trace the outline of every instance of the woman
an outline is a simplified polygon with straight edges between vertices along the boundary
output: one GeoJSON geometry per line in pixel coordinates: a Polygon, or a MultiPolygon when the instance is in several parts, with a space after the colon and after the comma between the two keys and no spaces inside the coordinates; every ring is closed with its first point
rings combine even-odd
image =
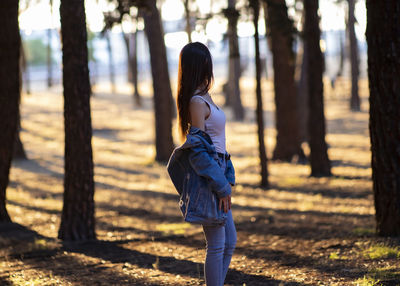
{"type": "Polygon", "coordinates": [[[168,165],[168,171],[175,186],[181,196],[180,205],[185,221],[202,224],[206,242],[207,252],[204,266],[206,285],[211,286],[222,286],[224,282],[236,243],[236,231],[231,212],[231,185],[235,184],[234,170],[228,154],[225,148],[225,125],[226,119],[224,113],[213,101],[208,92],[213,82],[213,71],[211,55],[207,47],[199,42],[187,44],[181,51],[179,61],[177,106],[178,112],[179,128],[182,138],[187,140],[183,145],[174,150],[168,165]]]}

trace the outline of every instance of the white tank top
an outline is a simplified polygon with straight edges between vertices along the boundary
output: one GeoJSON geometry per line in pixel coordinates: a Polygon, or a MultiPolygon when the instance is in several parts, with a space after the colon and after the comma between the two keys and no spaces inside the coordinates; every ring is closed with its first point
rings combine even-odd
{"type": "Polygon", "coordinates": [[[218,153],[226,153],[226,147],[225,128],[226,118],[224,112],[218,107],[207,100],[207,99],[200,95],[195,95],[191,98],[195,97],[200,98],[206,102],[210,109],[210,113],[205,122],[205,132],[210,136],[213,143],[218,153]]]}

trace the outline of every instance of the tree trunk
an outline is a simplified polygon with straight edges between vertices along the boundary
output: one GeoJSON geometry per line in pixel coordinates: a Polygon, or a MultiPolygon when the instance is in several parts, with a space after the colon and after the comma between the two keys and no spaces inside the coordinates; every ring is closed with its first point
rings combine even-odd
{"type": "Polygon", "coordinates": [[[131,58],[132,66],[132,77],[134,89],[134,94],[135,104],[140,107],[142,104],[141,96],[140,95],[138,85],[138,71],[137,52],[138,31],[137,28],[134,32],[133,36],[132,51],[132,60],[131,58]]]}
{"type": "MultiPolygon", "coordinates": [[[[17,125],[17,132],[16,132],[14,144],[13,159],[27,159],[27,158],[22,142],[20,138],[21,123],[21,119],[19,115],[17,125]]],[[[22,47],[22,43],[21,41],[20,48],[19,69],[19,83],[20,81],[19,88],[19,93],[21,97],[22,92],[23,80],[23,71],[25,67],[23,66],[25,65],[23,51],[22,47]]]]}
{"type": "Polygon", "coordinates": [[[19,33],[18,12],[19,1],[13,0],[2,0],[0,3],[0,97],[0,183],[0,222],[9,222],[11,221],[6,208],[6,191],[9,181],[9,174],[13,152],[13,148],[16,134],[19,117],[20,85],[20,67],[19,63],[20,57],[20,46],[21,42],[19,33]]]}
{"type": "Polygon", "coordinates": [[[191,43],[192,41],[191,33],[192,33],[191,23],[190,6],[189,8],[190,2],[189,4],[190,0],[184,0],[184,2],[185,18],[186,24],[185,29],[188,36],[188,42],[191,43]]]}
{"type": "Polygon", "coordinates": [[[298,105],[298,110],[299,132],[299,137],[301,143],[310,141],[309,140],[308,125],[307,123],[309,114],[308,97],[308,73],[307,69],[308,69],[307,65],[308,61],[308,53],[307,44],[304,38],[302,42],[303,46],[301,65],[300,78],[297,87],[298,97],[297,101],[298,105]]]}
{"type": "Polygon", "coordinates": [[[309,102],[309,114],[308,123],[309,137],[310,153],[311,175],[318,177],[331,175],[330,166],[327,150],[327,145],[325,139],[325,121],[323,95],[323,83],[322,79],[323,71],[323,62],[322,53],[320,47],[320,34],[318,10],[318,0],[309,0],[304,1],[305,17],[305,24],[304,29],[305,39],[307,43],[308,55],[308,80],[309,102]]]}
{"type": "Polygon", "coordinates": [[[338,70],[336,74],[336,78],[342,76],[344,67],[345,55],[344,46],[345,44],[341,33],[340,32],[339,37],[340,52],[339,65],[338,70]]]}
{"type": "Polygon", "coordinates": [[[113,58],[112,47],[110,37],[110,31],[106,31],[105,33],[105,37],[107,44],[107,48],[109,59],[109,72],[111,88],[111,91],[114,95],[116,92],[115,78],[114,63],[113,58]]]}
{"type": "Polygon", "coordinates": [[[355,7],[355,0],[348,0],[348,27],[350,47],[351,71],[351,78],[352,86],[351,90],[350,107],[352,111],[360,111],[360,99],[358,89],[359,67],[359,58],[358,45],[356,36],[355,31],[355,23],[356,21],[354,13],[355,7]]]}
{"type": "Polygon", "coordinates": [[[127,58],[127,80],[128,82],[132,82],[132,78],[131,61],[131,52],[130,33],[127,33],[122,30],[121,37],[122,35],[122,39],[125,45],[127,58]]]}
{"type": "Polygon", "coordinates": [[[47,47],[47,85],[49,88],[52,87],[53,84],[52,79],[53,75],[52,74],[52,53],[51,44],[52,30],[49,28],[47,31],[47,36],[48,40],[47,47]]]}
{"type": "Polygon", "coordinates": [[[27,159],[27,158],[22,142],[20,138],[20,116],[18,119],[17,127],[17,131],[15,136],[14,147],[13,155],[13,159],[27,159]]]}
{"type": "Polygon", "coordinates": [[[367,0],[367,24],[366,37],[368,45],[368,72],[370,96],[370,121],[369,125],[371,142],[372,158],[372,174],[376,216],[376,225],[378,234],[384,236],[400,236],[400,122],[400,42],[400,1],[383,0],[375,1],[367,0]]]}
{"type": "Polygon", "coordinates": [[[27,63],[25,51],[23,43],[21,38],[21,45],[20,66],[22,77],[20,84],[21,86],[25,86],[25,89],[27,94],[31,94],[30,85],[30,79],[28,67],[28,63],[27,63]]]}
{"type": "MultiPolygon", "coordinates": [[[[49,88],[53,85],[53,81],[52,62],[52,50],[51,46],[52,36],[52,27],[47,30],[47,37],[48,41],[47,44],[47,85],[49,88]]],[[[53,0],[50,0],[50,5],[51,17],[53,17],[53,0]]]]}
{"type": "Polygon", "coordinates": [[[128,79],[133,85],[133,98],[136,106],[141,106],[141,99],[138,90],[137,64],[137,30],[135,30],[132,34],[130,33],[122,33],[127,52],[128,70],[128,79]]]}
{"type": "Polygon", "coordinates": [[[228,77],[226,97],[226,101],[227,105],[232,106],[234,112],[234,116],[235,120],[244,120],[244,111],[240,95],[240,90],[239,83],[241,71],[240,63],[240,59],[239,44],[237,32],[237,24],[239,16],[239,12],[236,10],[235,5],[236,0],[228,0],[228,8],[224,10],[225,17],[228,19],[228,29],[227,33],[229,42],[229,60],[228,77]]]}
{"type": "Polygon", "coordinates": [[[148,7],[148,11],[144,11],[143,16],[145,24],[145,32],[149,43],[150,57],[152,72],[154,97],[155,123],[155,133],[156,161],[167,162],[174,147],[172,136],[172,109],[173,103],[169,75],[166,51],[161,20],[159,12],[156,5],[156,0],[149,0],[147,3],[148,7]]]}
{"type": "Polygon", "coordinates": [[[60,7],[63,61],[64,106],[65,136],[65,165],[64,188],[64,201],[58,238],[65,240],[80,240],[95,239],[94,194],[93,164],[91,140],[92,132],[90,108],[90,86],[88,64],[87,36],[85,15],[84,0],[77,0],[73,2],[66,0],[62,0],[60,7]]]}
{"type": "Polygon", "coordinates": [[[14,144],[13,160],[14,159],[27,159],[27,158],[22,142],[20,138],[20,133],[18,129],[17,132],[16,138],[14,144]]]}
{"type": "Polygon", "coordinates": [[[295,70],[295,54],[293,50],[293,37],[294,29],[292,21],[289,19],[285,0],[266,0],[264,3],[264,9],[266,29],[271,40],[271,49],[273,56],[274,79],[275,101],[276,110],[275,112],[277,136],[276,139],[276,145],[273,154],[273,160],[291,161],[293,157],[297,156],[304,161],[305,156],[301,146],[299,130],[297,92],[294,78],[295,70]]]}
{"type": "Polygon", "coordinates": [[[255,54],[256,76],[256,97],[257,99],[256,114],[258,130],[259,150],[260,161],[261,169],[261,187],[268,187],[269,183],[268,178],[267,159],[264,140],[264,130],[263,107],[261,89],[261,62],[260,55],[259,42],[258,23],[260,6],[259,4],[259,0],[250,0],[250,6],[253,12],[253,22],[255,30],[254,36],[255,46],[255,54]]]}

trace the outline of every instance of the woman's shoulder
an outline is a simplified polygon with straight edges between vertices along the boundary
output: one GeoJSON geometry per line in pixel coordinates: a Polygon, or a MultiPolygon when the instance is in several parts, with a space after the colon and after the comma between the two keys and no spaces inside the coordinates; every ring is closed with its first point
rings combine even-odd
{"type": "Polygon", "coordinates": [[[211,110],[210,109],[210,103],[207,98],[208,93],[203,95],[198,94],[193,96],[190,101],[190,105],[192,105],[192,103],[198,107],[206,107],[207,111],[211,110]]]}
{"type": "Polygon", "coordinates": [[[200,111],[200,110],[207,111],[209,107],[207,101],[200,96],[193,96],[190,101],[189,103],[189,107],[191,110],[192,112],[192,108],[194,111],[194,109],[200,111]]]}
{"type": "Polygon", "coordinates": [[[208,114],[209,112],[209,104],[206,99],[199,95],[196,95],[192,97],[189,104],[189,107],[191,111],[198,111],[195,113],[204,113],[208,114]]]}
{"type": "Polygon", "coordinates": [[[205,103],[206,100],[205,99],[202,95],[195,95],[190,99],[190,103],[194,102],[197,103],[205,103]]]}

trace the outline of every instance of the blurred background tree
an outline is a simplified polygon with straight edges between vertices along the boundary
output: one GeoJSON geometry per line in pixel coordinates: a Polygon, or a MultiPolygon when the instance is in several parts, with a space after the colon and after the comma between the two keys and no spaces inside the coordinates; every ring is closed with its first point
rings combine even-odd
{"type": "MultiPolygon", "coordinates": [[[[20,159],[25,160],[28,158],[27,157],[23,144],[21,140],[20,132],[21,128],[21,116],[18,116],[17,129],[14,144],[13,159],[20,159]]],[[[19,88],[20,98],[22,94],[23,72],[26,68],[27,63],[26,62],[24,51],[22,43],[20,43],[20,48],[19,69],[19,88]]]]}
{"type": "Polygon", "coordinates": [[[318,6],[319,6],[318,0],[305,0],[304,5],[305,17],[304,30],[307,52],[309,56],[307,58],[307,64],[308,82],[307,82],[309,110],[308,117],[308,126],[310,153],[311,176],[321,177],[321,176],[331,176],[331,170],[330,161],[328,157],[328,148],[325,140],[326,128],[324,111],[323,86],[323,59],[320,44],[320,36],[321,34],[319,26],[318,6]]]}
{"type": "Polygon", "coordinates": [[[298,160],[305,161],[305,155],[301,146],[298,110],[297,90],[295,83],[295,56],[293,41],[294,41],[295,31],[292,20],[288,17],[288,9],[285,0],[264,0],[264,10],[266,30],[269,38],[270,48],[273,55],[274,84],[275,116],[275,125],[277,133],[275,148],[273,152],[273,160],[291,161],[296,156],[298,160]]]}
{"type": "Polygon", "coordinates": [[[359,74],[359,56],[358,43],[355,31],[356,18],[355,17],[355,4],[356,0],[347,0],[348,4],[347,29],[348,33],[350,58],[351,68],[351,86],[350,107],[351,111],[360,111],[361,106],[360,103],[360,99],[358,86],[359,74]]]}
{"type": "Polygon", "coordinates": [[[165,43],[164,40],[164,32],[160,15],[156,4],[156,0],[147,0],[147,5],[139,8],[139,9],[143,9],[143,16],[145,28],[145,31],[149,45],[151,67],[153,81],[155,120],[155,136],[156,160],[160,162],[167,162],[174,148],[172,133],[172,121],[174,106],[170,81],[165,43]]]}
{"type": "Polygon", "coordinates": [[[229,45],[228,75],[228,79],[226,85],[226,94],[225,96],[226,100],[225,104],[233,108],[234,120],[243,120],[245,115],[244,110],[241,99],[240,92],[240,86],[239,84],[241,72],[239,41],[237,31],[237,27],[238,21],[240,14],[236,7],[236,0],[228,0],[228,4],[227,8],[222,11],[224,15],[228,20],[228,25],[227,34],[229,45]]]}
{"type": "Polygon", "coordinates": [[[260,4],[259,0],[249,0],[249,6],[251,11],[253,15],[253,22],[255,33],[254,32],[255,54],[255,61],[256,73],[255,77],[256,81],[256,119],[257,123],[258,143],[259,155],[261,168],[260,169],[261,182],[260,185],[265,188],[269,187],[268,172],[267,159],[265,146],[264,131],[264,116],[262,95],[261,78],[261,64],[259,42],[258,22],[259,18],[260,8],[260,4]]]}

